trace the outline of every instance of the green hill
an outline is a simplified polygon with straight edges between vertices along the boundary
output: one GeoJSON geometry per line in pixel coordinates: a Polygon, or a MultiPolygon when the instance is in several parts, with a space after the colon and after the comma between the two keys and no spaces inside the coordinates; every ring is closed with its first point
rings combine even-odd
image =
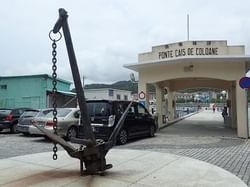
{"type": "MultiPolygon", "coordinates": [[[[132,94],[137,93],[138,93],[138,84],[130,81],[119,81],[112,84],[89,84],[85,85],[84,89],[91,89],[106,88],[110,88],[123,90],[127,90],[132,92],[132,94]]],[[[190,89],[180,90],[177,92],[185,92],[190,93],[195,92],[199,92],[210,91],[219,92],[222,90],[210,88],[188,88],[190,89]]],[[[149,92],[155,92],[155,88],[154,86],[150,84],[149,87],[149,92]]],[[[72,92],[75,92],[75,89],[72,89],[72,92]]]]}
{"type": "Polygon", "coordinates": [[[85,85],[84,89],[90,89],[105,88],[109,88],[125,90],[132,91],[132,93],[137,93],[138,88],[138,84],[137,83],[133,83],[130,81],[118,81],[118,82],[111,84],[91,84],[85,85]]]}
{"type": "MultiPolygon", "coordinates": [[[[89,84],[85,85],[84,89],[91,89],[106,88],[110,88],[123,90],[127,90],[132,92],[133,93],[131,94],[139,92],[137,91],[138,89],[138,85],[137,83],[133,83],[130,81],[120,81],[116,82],[112,84],[89,84]]],[[[71,90],[73,91],[71,92],[75,92],[75,88],[71,90]]]]}

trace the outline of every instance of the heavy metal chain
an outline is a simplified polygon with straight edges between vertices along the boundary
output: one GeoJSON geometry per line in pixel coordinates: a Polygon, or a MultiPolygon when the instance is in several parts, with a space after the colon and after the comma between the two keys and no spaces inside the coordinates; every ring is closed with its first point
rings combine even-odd
{"type": "MultiPolygon", "coordinates": [[[[51,31],[49,35],[49,36],[52,41],[52,75],[52,95],[53,105],[52,103],[53,109],[53,126],[54,134],[58,135],[57,134],[57,121],[58,123],[57,114],[57,104],[56,100],[57,86],[57,72],[56,74],[57,67],[56,62],[57,64],[57,57],[56,59],[57,52],[56,50],[57,46],[56,42],[60,40],[61,38],[61,33],[58,34],[60,34],[59,39],[52,39],[51,35],[52,33],[51,31]]],[[[58,144],[54,143],[53,150],[53,160],[57,160],[57,149],[58,151],[57,145],[58,144]]]]}

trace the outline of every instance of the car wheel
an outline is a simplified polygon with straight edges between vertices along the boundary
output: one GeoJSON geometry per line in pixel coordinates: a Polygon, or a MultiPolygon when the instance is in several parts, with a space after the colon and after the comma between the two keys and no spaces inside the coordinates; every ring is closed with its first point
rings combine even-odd
{"type": "Polygon", "coordinates": [[[72,127],[68,130],[67,135],[67,139],[70,140],[72,138],[76,138],[77,136],[77,128],[76,127],[72,127]]]}
{"type": "Polygon", "coordinates": [[[21,133],[25,136],[29,136],[30,134],[27,132],[26,132],[21,133]]]}
{"type": "Polygon", "coordinates": [[[155,129],[154,125],[151,125],[149,131],[149,135],[150,137],[154,137],[155,135],[155,129]]]}
{"type": "Polygon", "coordinates": [[[117,138],[117,142],[119,145],[123,145],[127,143],[128,138],[128,134],[126,130],[124,129],[122,129],[119,133],[117,138]]]}
{"type": "Polygon", "coordinates": [[[13,124],[11,128],[10,127],[10,132],[13,133],[17,133],[17,123],[13,124]]]}

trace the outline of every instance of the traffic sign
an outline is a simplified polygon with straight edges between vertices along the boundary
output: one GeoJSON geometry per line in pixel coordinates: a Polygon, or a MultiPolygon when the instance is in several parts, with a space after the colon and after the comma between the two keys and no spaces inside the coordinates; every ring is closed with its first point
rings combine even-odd
{"type": "Polygon", "coordinates": [[[250,89],[250,77],[242,77],[239,82],[240,87],[243,89],[250,89]]]}
{"type": "Polygon", "coordinates": [[[139,99],[145,99],[146,96],[144,92],[142,90],[138,95],[139,99]]]}

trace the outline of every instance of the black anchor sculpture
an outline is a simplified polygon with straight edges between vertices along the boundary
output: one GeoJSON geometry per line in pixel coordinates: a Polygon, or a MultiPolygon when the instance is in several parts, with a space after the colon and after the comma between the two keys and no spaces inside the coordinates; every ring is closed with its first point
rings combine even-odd
{"type": "Polygon", "coordinates": [[[67,152],[71,157],[76,158],[80,160],[80,169],[81,175],[88,174],[103,174],[106,169],[112,168],[112,164],[106,164],[106,160],[105,157],[108,152],[116,143],[116,138],[123,125],[129,109],[133,103],[131,102],[123,113],[116,126],[109,138],[106,142],[100,139],[96,139],[92,130],[91,125],[90,119],[88,113],[86,102],[76,59],[72,42],[69,28],[67,20],[68,16],[66,11],[62,7],[59,11],[59,18],[56,23],[53,29],[53,33],[57,34],[62,27],[66,45],[75,87],[80,110],[81,114],[81,123],[79,126],[79,132],[83,138],[79,138],[75,137],[70,140],[73,144],[74,143],[80,144],[80,148],[76,148],[62,138],[55,134],[38,125],[34,124],[37,128],[41,131],[50,139],[54,142],[62,146],[67,152]],[[83,168],[83,162],[85,166],[85,171],[83,168]]]}

